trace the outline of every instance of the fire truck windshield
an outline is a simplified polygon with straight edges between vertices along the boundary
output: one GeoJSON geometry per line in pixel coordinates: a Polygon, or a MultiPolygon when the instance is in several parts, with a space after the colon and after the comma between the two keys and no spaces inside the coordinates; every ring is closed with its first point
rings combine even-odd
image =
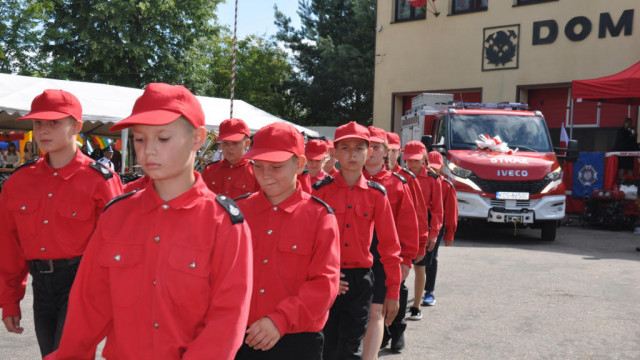
{"type": "Polygon", "coordinates": [[[479,140],[479,135],[484,134],[493,137],[499,135],[502,141],[507,143],[510,149],[519,148],[519,151],[553,152],[553,150],[544,119],[540,117],[511,115],[463,114],[449,115],[449,127],[451,139],[450,148],[452,150],[477,149],[475,140],[479,140]]]}

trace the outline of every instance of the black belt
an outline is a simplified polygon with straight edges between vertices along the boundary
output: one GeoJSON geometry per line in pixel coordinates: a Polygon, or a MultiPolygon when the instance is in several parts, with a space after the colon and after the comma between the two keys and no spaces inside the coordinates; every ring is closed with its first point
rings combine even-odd
{"type": "Polygon", "coordinates": [[[45,274],[49,274],[53,273],[57,270],[60,270],[66,268],[70,268],[76,266],[80,263],[82,256],[80,256],[70,259],[46,260],[33,260],[29,261],[32,272],[45,274]]]}

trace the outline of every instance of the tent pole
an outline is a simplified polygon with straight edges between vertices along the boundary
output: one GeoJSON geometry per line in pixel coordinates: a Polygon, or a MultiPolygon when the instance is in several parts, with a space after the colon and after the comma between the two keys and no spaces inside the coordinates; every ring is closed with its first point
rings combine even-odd
{"type": "Polygon", "coordinates": [[[122,130],[121,134],[122,154],[121,173],[124,174],[125,172],[127,160],[128,152],[128,138],[129,130],[130,129],[126,128],[122,130]]]}

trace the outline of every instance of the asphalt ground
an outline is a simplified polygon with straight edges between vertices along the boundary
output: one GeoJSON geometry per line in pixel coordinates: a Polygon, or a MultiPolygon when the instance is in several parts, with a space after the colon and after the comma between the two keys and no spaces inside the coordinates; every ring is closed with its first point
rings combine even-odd
{"type": "MultiPolygon", "coordinates": [[[[464,229],[458,233],[453,247],[441,247],[435,306],[423,308],[423,320],[409,322],[406,334],[407,347],[400,354],[383,349],[378,356],[386,360],[425,359],[640,359],[640,251],[640,236],[627,231],[612,231],[572,226],[559,228],[556,242],[539,241],[539,230],[519,229],[515,237],[513,228],[498,229],[479,227],[464,229]]],[[[31,308],[32,300],[30,287],[22,304],[24,335],[15,335],[0,331],[0,360],[39,359],[39,353],[34,334],[31,308]]],[[[412,287],[413,273],[406,283],[412,287]]],[[[410,288],[410,301],[414,294],[410,288]]]]}

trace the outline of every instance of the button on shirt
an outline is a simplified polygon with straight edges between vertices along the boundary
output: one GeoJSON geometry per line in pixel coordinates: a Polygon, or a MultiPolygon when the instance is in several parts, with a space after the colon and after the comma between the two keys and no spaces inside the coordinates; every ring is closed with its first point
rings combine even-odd
{"type": "Polygon", "coordinates": [[[362,175],[355,185],[351,186],[347,184],[339,172],[334,181],[321,187],[313,193],[329,204],[333,209],[337,218],[340,231],[341,251],[341,258],[340,263],[342,268],[370,268],[373,263],[373,257],[369,250],[371,245],[374,223],[378,224],[376,231],[379,242],[378,249],[386,276],[387,298],[398,299],[401,279],[400,260],[400,248],[389,200],[381,191],[368,187],[366,179],[362,175]]]}
{"type": "Polygon", "coordinates": [[[339,285],[340,255],[339,232],[336,218],[326,207],[301,189],[299,181],[298,187],[294,193],[278,205],[272,205],[261,191],[237,202],[244,215],[252,233],[254,264],[254,281],[248,325],[264,317],[271,319],[281,334],[321,331],[327,320],[329,310],[337,294],[339,285]]]}
{"type": "Polygon", "coordinates": [[[251,239],[246,222],[232,224],[228,213],[217,201],[196,172],[196,184],[180,196],[167,202],[163,201],[154,190],[152,181],[142,190],[111,205],[102,216],[81,263],[70,297],[65,329],[57,355],[59,359],[93,359],[96,345],[107,335],[103,356],[109,359],[231,359],[243,341],[252,283],[251,239]]]}
{"type": "Polygon", "coordinates": [[[241,195],[255,192],[259,190],[259,185],[255,177],[253,169],[253,164],[248,160],[242,160],[234,166],[225,159],[209,164],[202,172],[202,179],[210,190],[217,194],[224,195],[233,199],[241,195]]]}
{"type": "Polygon", "coordinates": [[[399,178],[384,168],[374,175],[370,175],[363,169],[363,173],[366,179],[380,183],[385,187],[394,218],[399,240],[401,248],[400,255],[402,259],[402,263],[410,267],[412,266],[412,260],[417,257],[418,247],[418,224],[414,206],[408,186],[402,182],[399,178]]]}
{"type": "Polygon", "coordinates": [[[428,210],[420,186],[420,184],[415,175],[409,172],[397,164],[393,171],[403,176],[407,181],[407,185],[411,193],[413,204],[415,208],[418,222],[419,236],[419,240],[418,255],[425,255],[428,243],[429,227],[428,210]]]}
{"type": "Polygon", "coordinates": [[[3,310],[3,317],[20,315],[19,303],[25,292],[23,281],[28,271],[28,261],[38,259],[50,260],[75,258],[83,254],[88,241],[105,206],[112,198],[122,193],[122,187],[117,174],[107,180],[104,176],[89,165],[93,160],[78,151],[70,163],[60,169],[52,169],[48,163],[48,155],[33,163],[16,170],[4,184],[0,197],[0,267],[0,305],[3,310]]]}
{"type": "Polygon", "coordinates": [[[426,203],[427,209],[431,217],[429,235],[430,238],[437,238],[438,235],[442,226],[443,218],[443,209],[442,192],[440,182],[441,181],[429,175],[425,166],[423,166],[419,174],[416,175],[420,185],[425,203],[426,203]]]}

